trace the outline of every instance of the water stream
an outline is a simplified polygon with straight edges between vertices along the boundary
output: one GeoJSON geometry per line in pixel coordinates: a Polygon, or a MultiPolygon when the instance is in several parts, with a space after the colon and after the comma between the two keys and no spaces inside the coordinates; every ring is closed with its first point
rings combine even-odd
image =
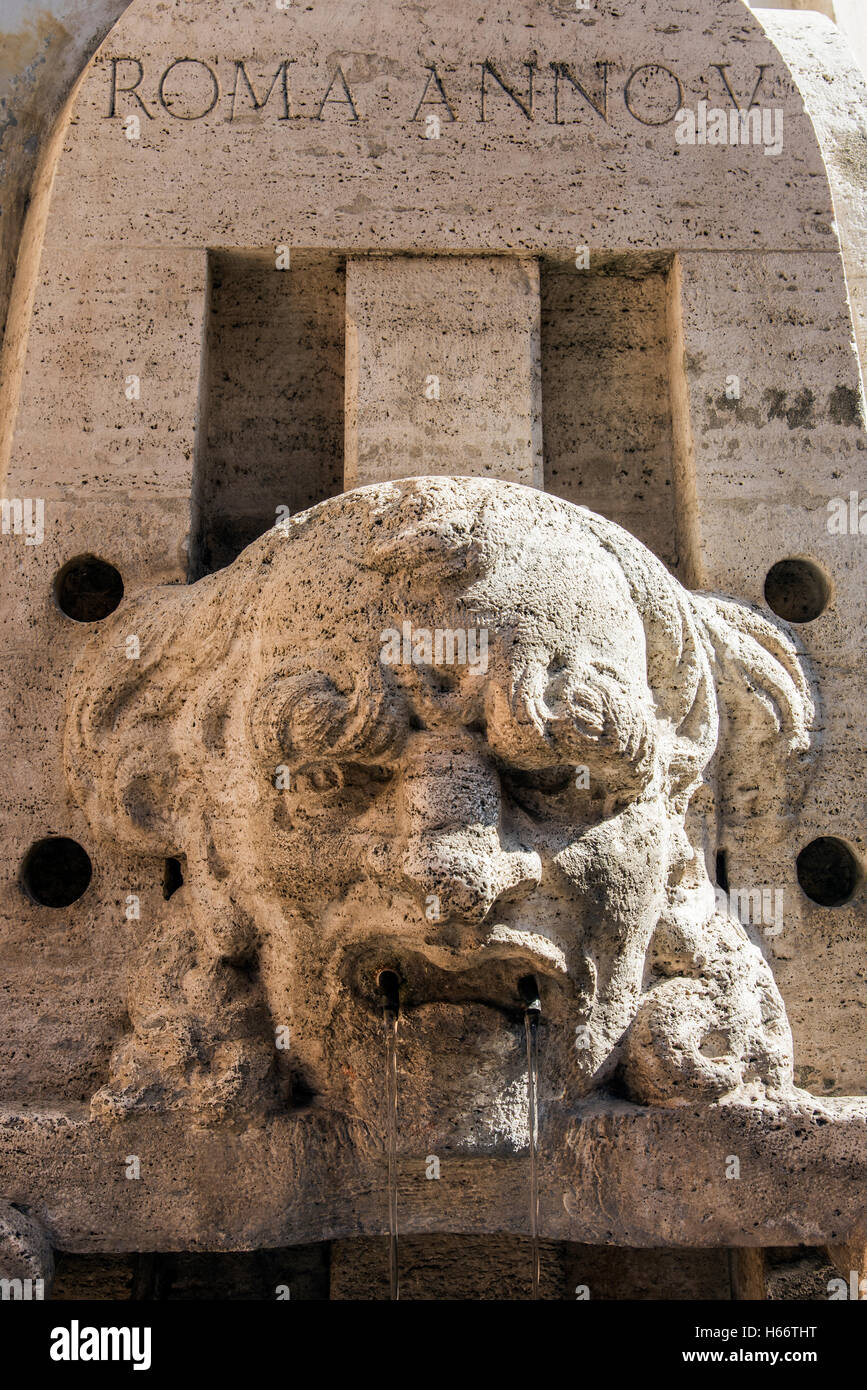
{"type": "MultiPolygon", "coordinates": [[[[388,1214],[389,1230],[389,1276],[390,1300],[397,1301],[400,1295],[399,1279],[397,1190],[397,1130],[398,1108],[397,1057],[397,1041],[399,1012],[395,990],[383,1009],[385,1036],[385,1090],[386,1114],[388,1214]]],[[[385,992],[392,993],[388,988],[390,980],[383,985],[385,992]]]]}
{"type": "Polygon", "coordinates": [[[532,1299],[539,1300],[540,1266],[538,1167],[538,1046],[537,1030],[539,1015],[539,1008],[526,1007],[524,1016],[527,1062],[528,1092],[528,1117],[530,1172],[529,1192],[530,1216],[532,1299]]]}
{"type": "MultiPolygon", "coordinates": [[[[399,1007],[399,980],[392,972],[384,971],[378,979],[384,997],[383,1016],[385,1035],[385,1083],[390,1300],[398,1301],[400,1296],[398,1232],[397,1151],[398,1099],[397,1050],[399,1007]]],[[[529,1226],[531,1246],[531,1299],[539,1300],[540,1270],[538,1158],[538,1025],[541,1008],[535,981],[531,976],[519,982],[525,1003],[524,1016],[527,1067],[528,1123],[530,1168],[529,1191],[529,1226]]]]}

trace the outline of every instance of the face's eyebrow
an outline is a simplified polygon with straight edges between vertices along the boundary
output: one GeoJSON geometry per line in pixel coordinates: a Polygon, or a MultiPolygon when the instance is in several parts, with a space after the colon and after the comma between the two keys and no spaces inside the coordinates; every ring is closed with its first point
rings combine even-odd
{"type": "Polygon", "coordinates": [[[595,663],[584,671],[564,669],[552,678],[544,666],[527,667],[507,691],[493,679],[487,689],[486,712],[489,744],[497,755],[516,766],[529,769],[589,762],[621,765],[632,770],[637,781],[650,780],[658,744],[658,731],[653,711],[643,692],[595,663]]]}
{"type": "Polygon", "coordinates": [[[527,692],[518,690],[508,691],[495,679],[488,682],[485,693],[485,719],[488,743],[495,754],[503,760],[527,769],[559,765],[561,761],[559,754],[552,745],[548,729],[527,692]]]}
{"type": "Polygon", "coordinates": [[[277,754],[294,762],[339,761],[354,757],[361,761],[374,762],[393,752],[402,743],[408,722],[399,692],[387,690],[381,675],[372,669],[357,673],[348,693],[343,693],[325,672],[310,667],[275,676],[262,687],[251,712],[251,723],[254,742],[269,758],[277,754]]]}

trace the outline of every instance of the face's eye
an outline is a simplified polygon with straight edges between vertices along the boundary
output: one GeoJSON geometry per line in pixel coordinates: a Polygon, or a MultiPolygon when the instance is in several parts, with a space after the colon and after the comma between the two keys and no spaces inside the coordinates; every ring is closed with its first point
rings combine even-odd
{"type": "Polygon", "coordinates": [[[291,772],[284,795],[282,818],[288,813],[293,822],[326,813],[336,816],[356,817],[362,815],[393,778],[393,770],[385,765],[370,765],[354,763],[313,763],[291,772]]]}
{"type": "Polygon", "coordinates": [[[344,784],[343,768],[335,764],[314,767],[306,774],[312,788],[319,792],[328,792],[339,790],[344,784]]]}
{"type": "Polygon", "coordinates": [[[373,782],[380,785],[390,782],[394,778],[394,773],[392,769],[384,765],[374,765],[368,766],[354,765],[354,769],[367,776],[373,782]]]}
{"type": "MultiPolygon", "coordinates": [[[[583,823],[587,820],[595,798],[588,768],[572,766],[528,770],[512,768],[501,770],[501,779],[505,792],[514,803],[534,819],[583,823]]],[[[597,798],[603,789],[598,788],[596,792],[597,798]]]]}

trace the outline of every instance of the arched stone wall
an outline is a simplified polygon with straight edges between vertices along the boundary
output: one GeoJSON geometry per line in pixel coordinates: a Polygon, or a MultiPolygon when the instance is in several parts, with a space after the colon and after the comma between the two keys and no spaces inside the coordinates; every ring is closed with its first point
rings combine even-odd
{"type": "Polygon", "coordinates": [[[755,923],[793,1021],[800,1083],[822,1093],[860,1092],[867,1082],[858,997],[867,959],[858,890],[839,908],[812,904],[797,885],[796,854],[816,837],[837,836],[863,850],[859,823],[862,594],[856,533],[829,530],[829,505],[863,485],[863,396],[831,191],[819,144],[790,71],[742,0],[600,0],[584,12],[565,0],[519,0],[507,17],[471,7],[330,3],[271,11],[252,1],[207,6],[134,0],[81,78],[52,181],[44,180],[19,278],[6,369],[7,497],[45,503],[45,539],[4,538],[6,716],[15,741],[2,897],[2,967],[9,984],[2,1100],[76,1112],[100,1084],[126,1021],[130,894],[151,924],[172,913],[164,860],[133,858],[120,845],[93,846],[65,787],[58,738],[70,671],[90,631],[56,604],[54,579],[75,556],[96,555],[120,571],[126,597],[189,578],[191,536],[228,475],[244,521],[263,452],[286,464],[255,497],[277,511],[339,490],[343,392],[351,429],[376,436],[375,410],[359,423],[365,379],[380,381],[396,419],[412,394],[385,350],[397,306],[416,305],[408,331],[438,365],[424,324],[452,332],[463,303],[482,304],[479,274],[520,263],[527,349],[508,376],[500,410],[534,417],[541,377],[542,473],[528,479],[588,504],[641,535],[685,583],[765,604],[765,578],[777,561],[808,558],[827,578],[821,613],[799,628],[822,693],[822,749],[809,788],[796,806],[771,796],[755,769],[720,811],[719,843],[731,887],[782,893],[784,923],[755,923]],[[86,894],[60,913],[25,896],[18,873],[31,844],[62,834],[93,850],[94,878],[86,894]],[[733,114],[752,103],[772,121],[751,144],[679,143],[677,110],[733,114]],[[278,395],[306,413],[300,459],[280,452],[289,414],[267,416],[267,400],[278,395]],[[382,287],[376,277],[385,257],[403,278],[382,287]],[[413,285],[420,264],[433,276],[425,299],[413,285]],[[458,263],[469,287],[463,300],[453,296],[458,263]]]}

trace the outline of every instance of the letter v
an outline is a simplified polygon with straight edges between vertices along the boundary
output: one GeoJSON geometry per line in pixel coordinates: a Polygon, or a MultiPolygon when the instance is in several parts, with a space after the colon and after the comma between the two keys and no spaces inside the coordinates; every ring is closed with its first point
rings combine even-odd
{"type": "MultiPolygon", "coordinates": [[[[711,64],[720,74],[728,94],[735,106],[739,111],[743,109],[728,80],[727,71],[729,64],[711,64]]],[[[759,74],[747,109],[751,109],[756,102],[756,97],[763,80],[765,72],[769,70],[770,64],[757,65],[759,74]]]]}

